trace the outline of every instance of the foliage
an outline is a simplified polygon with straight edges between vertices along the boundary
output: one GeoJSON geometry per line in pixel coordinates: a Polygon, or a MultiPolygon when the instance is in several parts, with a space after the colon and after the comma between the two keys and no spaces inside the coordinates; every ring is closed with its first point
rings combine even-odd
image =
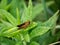
{"type": "MultiPolygon", "coordinates": [[[[34,18],[38,18],[36,16],[39,14],[40,17],[42,12],[42,15],[44,13],[44,9],[45,9],[43,4],[42,3],[38,3],[33,5],[33,4],[32,0],[29,0],[28,7],[26,4],[24,0],[1,0],[0,3],[0,45],[49,45],[51,43],[59,40],[59,37],[60,31],[55,34],[56,30],[56,24],[59,14],[58,15],[59,11],[58,9],[54,14],[55,15],[53,15],[47,20],[43,22],[41,21],[34,21],[34,18]],[[18,25],[20,25],[26,22],[28,22],[29,20],[30,24],[28,24],[27,28],[25,25],[26,28],[23,27],[23,28],[18,27],[18,25]],[[50,40],[50,41],[47,40],[51,39],[50,40]]],[[[55,1],[50,1],[45,3],[47,7],[46,10],[47,10],[50,5],[55,3],[53,2],[55,1]]],[[[44,15],[46,16],[48,15],[44,15]]],[[[43,17],[45,18],[47,17],[43,17]]]]}

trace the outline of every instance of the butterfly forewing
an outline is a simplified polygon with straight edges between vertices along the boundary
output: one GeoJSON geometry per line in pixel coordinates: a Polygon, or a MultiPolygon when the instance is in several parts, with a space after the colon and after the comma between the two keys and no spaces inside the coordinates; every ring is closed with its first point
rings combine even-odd
{"type": "Polygon", "coordinates": [[[18,29],[20,29],[28,27],[28,26],[30,23],[30,21],[28,21],[22,24],[18,25],[17,24],[18,29]]]}

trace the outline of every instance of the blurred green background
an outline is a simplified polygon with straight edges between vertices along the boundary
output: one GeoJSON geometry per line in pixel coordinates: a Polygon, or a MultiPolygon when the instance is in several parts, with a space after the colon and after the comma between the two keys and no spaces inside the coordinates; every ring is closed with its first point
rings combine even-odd
{"type": "MultiPolygon", "coordinates": [[[[38,22],[40,21],[40,22],[44,22],[47,21],[49,18],[52,17],[54,13],[58,10],[60,10],[60,0],[32,0],[32,3],[34,8],[35,7],[34,9],[35,9],[35,11],[36,13],[35,14],[37,15],[34,17],[33,21],[38,22]],[[49,2],[50,2],[50,3],[49,2]],[[40,5],[40,6],[39,5],[40,5]],[[36,6],[36,7],[35,6],[36,6]]],[[[26,6],[28,6],[28,2],[29,2],[29,0],[0,0],[0,9],[3,9],[11,13],[13,16],[16,17],[16,7],[18,7],[19,10],[20,10],[20,13],[22,14],[23,10],[24,10],[24,7],[25,5],[24,4],[26,4],[26,6]]],[[[55,33],[53,35],[51,31],[49,31],[43,35],[42,36],[39,36],[32,39],[33,41],[35,41],[41,44],[41,45],[48,45],[52,43],[57,42],[57,41],[60,41],[60,13],[59,13],[59,16],[57,22],[56,23],[57,26],[56,26],[57,28],[55,29],[55,33]]],[[[15,44],[16,43],[15,40],[13,39],[13,41],[9,39],[6,38],[0,37],[0,45],[19,45],[19,44],[15,44]]],[[[59,45],[58,43],[57,45],[59,45]]],[[[33,44],[30,44],[33,45],[33,44]]],[[[32,41],[31,41],[32,42],[32,41]]],[[[19,43],[19,42],[18,42],[19,43]]],[[[34,42],[35,43],[35,42],[34,42]]],[[[28,43],[29,44],[29,43],[28,43]]]]}

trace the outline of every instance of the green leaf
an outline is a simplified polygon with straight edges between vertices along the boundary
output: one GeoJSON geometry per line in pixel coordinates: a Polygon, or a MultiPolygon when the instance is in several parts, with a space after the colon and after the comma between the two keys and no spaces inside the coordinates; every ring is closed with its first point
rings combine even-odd
{"type": "Polygon", "coordinates": [[[12,40],[8,39],[10,38],[0,37],[0,45],[15,45],[16,43],[16,41],[12,40]]]}
{"type": "Polygon", "coordinates": [[[17,45],[23,45],[22,42],[21,43],[20,41],[15,44],[17,45]]]}
{"type": "Polygon", "coordinates": [[[8,10],[10,8],[12,4],[11,3],[9,4],[5,7],[5,10],[8,10]]]}
{"type": "Polygon", "coordinates": [[[1,27],[0,32],[0,33],[4,33],[3,32],[8,30],[8,29],[13,27],[11,24],[5,21],[3,21],[0,25],[0,29],[1,27]],[[9,26],[8,27],[8,25],[9,25],[9,26]]]}
{"type": "Polygon", "coordinates": [[[33,1],[29,0],[28,8],[26,7],[22,15],[21,20],[22,22],[31,21],[32,21],[32,2],[33,1]]]}
{"type": "Polygon", "coordinates": [[[26,42],[30,42],[30,37],[28,33],[24,33],[24,39],[26,42]]]}
{"type": "Polygon", "coordinates": [[[40,44],[34,41],[33,41],[29,44],[32,45],[40,45],[40,44]]]}
{"type": "MultiPolygon", "coordinates": [[[[12,36],[15,36],[16,38],[16,35],[20,34],[20,31],[22,30],[15,30],[9,34],[12,36]]],[[[19,35],[19,36],[20,36],[21,35],[19,35]]]]}
{"type": "Polygon", "coordinates": [[[17,30],[18,32],[17,27],[13,27],[13,28],[5,30],[4,32],[0,34],[1,37],[1,35],[7,37],[11,37],[17,34],[17,30]],[[15,33],[16,33],[16,34],[15,34],[15,33]]]}
{"type": "Polygon", "coordinates": [[[5,8],[7,4],[7,0],[1,0],[0,4],[0,8],[2,9],[6,9],[5,8]]]}
{"type": "MultiPolygon", "coordinates": [[[[32,18],[33,19],[44,10],[44,8],[42,4],[40,3],[38,4],[37,4],[33,7],[33,11],[32,18]]],[[[48,7],[55,2],[51,1],[48,1],[50,2],[46,2],[46,6],[48,7]]]]}
{"type": "Polygon", "coordinates": [[[3,27],[0,29],[0,36],[2,36],[2,33],[8,29],[9,28],[3,27]]]}
{"type": "Polygon", "coordinates": [[[8,0],[1,0],[0,5],[0,9],[3,9],[8,10],[10,8],[11,4],[12,3],[7,4],[8,2],[8,0]]]}
{"type": "Polygon", "coordinates": [[[32,31],[30,34],[31,38],[38,36],[40,36],[47,32],[50,28],[51,30],[52,25],[53,26],[56,21],[58,17],[58,15],[56,15],[60,12],[58,10],[49,20],[42,24],[43,25],[38,24],[38,27],[37,27],[33,30],[32,31]]]}
{"type": "MultiPolygon", "coordinates": [[[[0,12],[0,20],[2,19],[2,20],[6,20],[6,17],[5,16],[1,14],[1,12],[0,12]]],[[[0,21],[1,22],[1,21],[0,21]]]]}
{"type": "Polygon", "coordinates": [[[9,29],[3,33],[11,33],[17,30],[17,27],[15,27],[10,29],[9,29]]]}
{"type": "Polygon", "coordinates": [[[44,26],[41,25],[41,24],[37,24],[39,25],[34,29],[32,31],[30,34],[31,39],[35,37],[40,36],[44,34],[48,31],[49,31],[50,27],[44,26]]]}
{"type": "Polygon", "coordinates": [[[16,18],[16,8],[18,8],[21,14],[24,9],[24,7],[25,3],[24,0],[12,0],[11,3],[10,10],[9,10],[11,14],[13,14],[16,18]]]}
{"type": "Polygon", "coordinates": [[[51,29],[52,32],[52,36],[53,35],[55,34],[55,30],[56,22],[58,18],[59,9],[50,19],[45,22],[44,22],[43,26],[44,25],[51,27],[52,31],[51,29]]]}
{"type": "Polygon", "coordinates": [[[2,15],[6,17],[9,22],[15,26],[16,24],[16,19],[8,12],[2,9],[0,9],[0,15],[2,15]]]}
{"type": "Polygon", "coordinates": [[[8,29],[13,27],[14,26],[10,23],[6,21],[2,20],[1,21],[2,25],[0,25],[2,28],[0,32],[6,31],[8,29]],[[7,28],[6,29],[6,27],[7,27],[7,28]]]}
{"type": "Polygon", "coordinates": [[[16,8],[17,16],[17,24],[20,24],[20,15],[19,10],[20,9],[16,8]]]}
{"type": "Polygon", "coordinates": [[[59,9],[54,15],[45,22],[44,23],[43,25],[48,26],[52,28],[53,28],[54,24],[55,25],[58,18],[59,9]]]}
{"type": "Polygon", "coordinates": [[[6,28],[14,26],[10,23],[6,21],[2,20],[1,19],[2,24],[6,26],[8,27],[6,28]]]}

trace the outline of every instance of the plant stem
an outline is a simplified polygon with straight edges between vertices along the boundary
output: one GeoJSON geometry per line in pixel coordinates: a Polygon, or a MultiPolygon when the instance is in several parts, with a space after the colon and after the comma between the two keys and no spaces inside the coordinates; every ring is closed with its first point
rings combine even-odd
{"type": "Polygon", "coordinates": [[[53,45],[57,44],[58,45],[59,42],[60,44],[60,41],[56,42],[55,42],[51,44],[48,45],[53,45]]]}
{"type": "Polygon", "coordinates": [[[60,29],[60,25],[58,25],[55,27],[60,29]]]}

